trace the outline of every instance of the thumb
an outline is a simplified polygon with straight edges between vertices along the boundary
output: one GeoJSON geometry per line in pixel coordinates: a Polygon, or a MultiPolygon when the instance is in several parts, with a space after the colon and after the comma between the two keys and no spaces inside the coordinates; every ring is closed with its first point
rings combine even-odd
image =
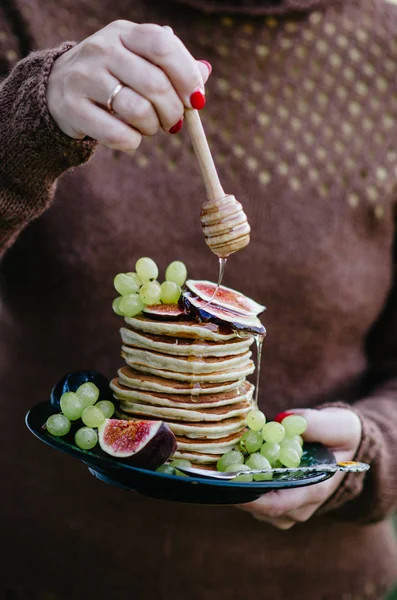
{"type": "Polygon", "coordinates": [[[343,449],[349,449],[357,447],[361,438],[361,422],[357,414],[348,408],[330,407],[318,410],[314,409],[294,409],[290,413],[298,414],[306,419],[307,423],[307,428],[303,435],[304,440],[308,442],[319,442],[329,447],[343,449]]]}

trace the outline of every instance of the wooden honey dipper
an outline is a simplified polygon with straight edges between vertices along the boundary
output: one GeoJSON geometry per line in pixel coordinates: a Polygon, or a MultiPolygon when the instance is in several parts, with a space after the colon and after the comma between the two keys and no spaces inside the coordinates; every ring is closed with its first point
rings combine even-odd
{"type": "Polygon", "coordinates": [[[226,258],[231,254],[247,246],[250,240],[250,227],[242,206],[233,195],[225,194],[220,182],[198,111],[193,109],[186,109],[185,116],[193,147],[204,181],[208,201],[203,202],[200,217],[206,242],[212,252],[220,258],[226,258]]]}

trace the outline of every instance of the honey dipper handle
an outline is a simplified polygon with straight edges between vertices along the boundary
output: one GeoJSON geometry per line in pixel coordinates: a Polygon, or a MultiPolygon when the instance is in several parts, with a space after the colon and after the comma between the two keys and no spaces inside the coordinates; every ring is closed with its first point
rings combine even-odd
{"type": "Polygon", "coordinates": [[[198,111],[194,109],[186,109],[185,114],[185,121],[187,124],[195,154],[203,177],[207,195],[209,200],[217,200],[224,197],[225,193],[221,185],[201,121],[198,111]]]}

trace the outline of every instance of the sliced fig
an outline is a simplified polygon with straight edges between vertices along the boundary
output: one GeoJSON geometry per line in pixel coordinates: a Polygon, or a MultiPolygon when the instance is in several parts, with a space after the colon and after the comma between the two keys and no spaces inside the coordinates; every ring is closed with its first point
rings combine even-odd
{"type": "Polygon", "coordinates": [[[95,370],[86,370],[67,373],[53,386],[50,397],[50,403],[53,409],[58,412],[60,411],[60,397],[66,392],[75,392],[83,383],[90,382],[94,383],[99,388],[99,399],[107,399],[112,397],[112,393],[109,386],[109,380],[99,372],[95,370]]]}
{"type": "Polygon", "coordinates": [[[217,285],[213,282],[202,280],[188,280],[185,285],[194,295],[205,301],[225,309],[234,311],[234,312],[248,316],[257,315],[264,311],[267,308],[246,296],[232,289],[222,286],[217,289],[217,285]]]}
{"type": "Polygon", "coordinates": [[[197,297],[185,292],[182,296],[183,302],[189,312],[197,318],[201,320],[209,320],[222,323],[230,323],[235,330],[242,330],[248,333],[250,332],[262,335],[266,335],[266,330],[256,315],[249,316],[240,314],[235,312],[215,305],[207,302],[197,297]]]}
{"type": "Polygon", "coordinates": [[[157,304],[155,305],[148,305],[144,307],[143,313],[150,317],[166,319],[174,319],[180,317],[184,315],[184,310],[177,304],[157,304]]]}
{"type": "Polygon", "coordinates": [[[150,469],[154,469],[163,464],[174,454],[177,446],[175,436],[166,424],[161,421],[141,420],[106,419],[104,423],[98,429],[99,444],[102,450],[113,457],[127,459],[130,464],[139,467],[150,469]]]}

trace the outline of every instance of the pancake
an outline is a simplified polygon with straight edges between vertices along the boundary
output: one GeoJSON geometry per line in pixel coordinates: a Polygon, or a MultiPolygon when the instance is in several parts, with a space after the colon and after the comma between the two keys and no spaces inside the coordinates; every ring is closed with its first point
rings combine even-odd
{"type": "Polygon", "coordinates": [[[205,394],[190,396],[175,394],[160,394],[152,392],[133,390],[119,383],[118,379],[113,379],[109,385],[112,390],[116,399],[120,401],[129,402],[136,402],[158,406],[162,406],[174,408],[211,408],[235,404],[252,398],[253,390],[253,385],[245,381],[240,387],[228,392],[213,394],[205,394]]]}
{"type": "MultiPolygon", "coordinates": [[[[244,415],[238,417],[228,418],[218,422],[190,423],[167,420],[166,423],[175,435],[179,435],[187,437],[191,439],[217,439],[235,433],[241,433],[246,427],[244,415]]],[[[115,414],[117,418],[129,420],[139,420],[142,418],[140,415],[128,414],[118,409],[115,414]]]]}
{"type": "Polygon", "coordinates": [[[221,421],[226,418],[238,416],[244,416],[248,413],[252,406],[250,401],[244,401],[225,407],[207,408],[203,409],[197,408],[185,409],[154,406],[135,402],[126,402],[122,401],[118,404],[123,412],[139,415],[143,418],[148,417],[156,417],[166,421],[169,419],[174,420],[192,422],[221,421]]]}
{"type": "Polygon", "coordinates": [[[230,356],[240,354],[249,348],[255,339],[251,336],[244,338],[236,338],[222,343],[210,341],[185,338],[179,338],[162,335],[156,335],[139,332],[124,327],[120,329],[121,338],[124,344],[135,347],[162,353],[181,356],[218,357],[230,356]]]}
{"type": "Polygon", "coordinates": [[[177,449],[173,455],[172,459],[183,459],[187,460],[191,462],[194,467],[194,465],[209,464],[216,464],[220,457],[220,455],[189,451],[181,450],[183,451],[177,449]]]}
{"type": "Polygon", "coordinates": [[[187,451],[202,452],[212,454],[223,454],[231,450],[238,445],[242,435],[238,433],[221,438],[209,440],[193,440],[186,437],[176,436],[178,448],[179,451],[187,451]]]}
{"type": "Polygon", "coordinates": [[[167,379],[171,379],[183,381],[191,383],[202,383],[211,382],[215,383],[236,381],[253,373],[254,369],[254,363],[250,360],[247,365],[240,368],[235,367],[235,368],[229,371],[217,371],[210,373],[199,374],[191,373],[179,373],[175,371],[155,368],[132,361],[131,361],[126,353],[122,353],[122,355],[128,365],[139,371],[167,379]]]}
{"type": "Polygon", "coordinates": [[[128,359],[128,364],[137,365],[141,366],[139,370],[144,371],[146,366],[152,368],[190,374],[200,374],[211,373],[215,371],[227,371],[246,366],[250,360],[252,353],[248,350],[234,356],[220,357],[201,357],[195,356],[189,357],[171,356],[161,353],[137,348],[130,346],[122,345],[122,351],[128,359]]]}
{"type": "Polygon", "coordinates": [[[129,388],[137,390],[145,390],[159,393],[188,395],[211,394],[227,392],[240,386],[245,381],[243,377],[235,381],[223,383],[191,383],[158,377],[137,371],[128,366],[124,366],[118,370],[118,377],[119,383],[129,388]]]}
{"type": "Polygon", "coordinates": [[[190,320],[170,321],[158,320],[140,315],[133,318],[125,317],[125,322],[130,325],[135,330],[157,335],[165,335],[178,338],[196,338],[218,342],[223,342],[234,339],[238,337],[235,332],[231,331],[228,327],[223,328],[213,323],[199,323],[198,321],[190,320]]]}

